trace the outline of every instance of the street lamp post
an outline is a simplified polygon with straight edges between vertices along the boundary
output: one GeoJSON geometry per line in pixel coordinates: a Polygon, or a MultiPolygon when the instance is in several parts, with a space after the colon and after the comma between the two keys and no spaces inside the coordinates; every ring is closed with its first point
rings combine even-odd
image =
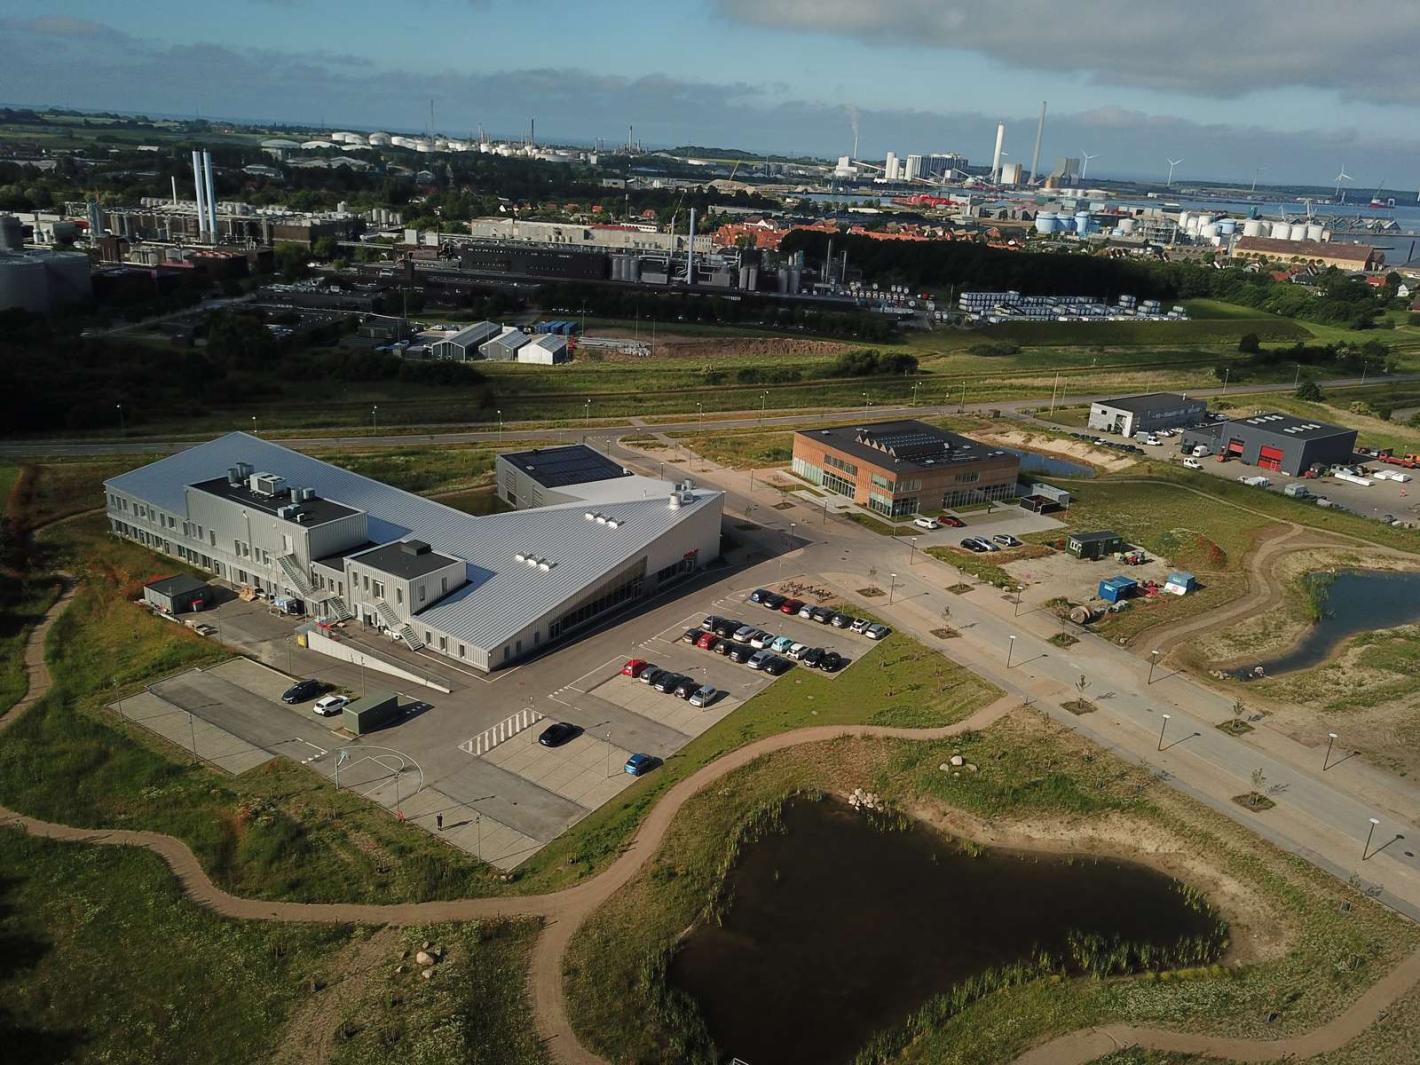
{"type": "Polygon", "coordinates": [[[1363,850],[1363,861],[1368,860],[1370,853],[1370,847],[1375,829],[1380,824],[1379,819],[1370,816],[1368,834],[1363,850]]]}
{"type": "Polygon", "coordinates": [[[1338,734],[1329,731],[1328,736],[1328,743],[1326,752],[1323,763],[1323,771],[1326,771],[1330,766],[1330,759],[1334,742],[1338,738],[1338,734]]]}
{"type": "Polygon", "coordinates": [[[257,416],[251,416],[252,428],[253,435],[257,434],[257,416]]]}
{"type": "Polygon", "coordinates": [[[1161,652],[1157,649],[1151,651],[1150,668],[1147,683],[1152,684],[1154,674],[1154,670],[1161,652]]]}
{"type": "Polygon", "coordinates": [[[585,421],[589,426],[591,401],[590,398],[586,400],[584,407],[584,415],[585,421]]]}
{"type": "Polygon", "coordinates": [[[1014,635],[1009,635],[1008,640],[1008,655],[1006,664],[1008,669],[1011,668],[1015,643],[1017,637],[1014,635]]]}
{"type": "Polygon", "coordinates": [[[765,414],[765,407],[767,402],[768,390],[762,390],[761,401],[761,409],[759,421],[760,425],[763,425],[765,414]]]}
{"type": "Polygon", "coordinates": [[[371,416],[372,418],[372,430],[377,432],[378,428],[377,418],[378,406],[377,404],[372,406],[371,416]]]}
{"type": "Polygon", "coordinates": [[[897,575],[895,572],[890,574],[891,582],[890,582],[889,605],[892,605],[894,598],[896,579],[897,575]]]}
{"type": "Polygon", "coordinates": [[[498,441],[500,448],[503,440],[503,415],[501,409],[496,409],[496,412],[498,420],[498,441]]]}
{"type": "Polygon", "coordinates": [[[1165,731],[1168,723],[1170,719],[1170,715],[1166,713],[1162,715],[1162,721],[1159,739],[1156,750],[1162,751],[1165,731]]]}
{"type": "Polygon", "coordinates": [[[910,555],[909,566],[911,567],[915,561],[915,555],[916,545],[918,537],[913,535],[910,539],[910,555]]]}
{"type": "Polygon", "coordinates": [[[915,408],[917,404],[918,398],[918,390],[921,382],[914,382],[913,385],[912,404],[915,408]]]}
{"type": "Polygon", "coordinates": [[[124,410],[121,403],[117,403],[115,406],[118,413],[120,424],[120,435],[122,436],[126,435],[125,416],[124,410]]]}
{"type": "Polygon", "coordinates": [[[192,751],[193,764],[197,764],[199,759],[198,757],[195,739],[195,725],[193,715],[191,711],[188,712],[190,731],[190,739],[192,751]]]}

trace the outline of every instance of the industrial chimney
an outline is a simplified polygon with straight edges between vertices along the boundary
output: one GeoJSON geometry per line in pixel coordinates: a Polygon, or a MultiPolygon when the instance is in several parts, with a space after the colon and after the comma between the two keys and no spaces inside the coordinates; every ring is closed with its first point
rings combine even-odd
{"type": "Polygon", "coordinates": [[[1004,143],[1005,123],[999,123],[997,128],[991,173],[991,179],[994,183],[999,180],[1004,143]]]}
{"type": "Polygon", "coordinates": [[[198,150],[193,150],[192,156],[195,196],[197,208],[199,231],[199,241],[205,239],[207,231],[207,220],[205,207],[202,152],[198,150]]]}
{"type": "Polygon", "coordinates": [[[204,150],[202,154],[204,163],[206,196],[209,222],[208,227],[209,240],[215,244],[218,239],[218,228],[212,163],[209,151],[204,150]]]}

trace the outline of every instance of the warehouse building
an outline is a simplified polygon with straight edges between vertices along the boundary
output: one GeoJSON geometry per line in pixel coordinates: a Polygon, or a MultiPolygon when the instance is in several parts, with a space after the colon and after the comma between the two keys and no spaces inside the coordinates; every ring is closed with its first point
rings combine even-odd
{"type": "Polygon", "coordinates": [[[1193,425],[1201,421],[1207,412],[1207,402],[1173,393],[1149,393],[1092,402],[1087,427],[1096,430],[1115,433],[1128,437],[1161,429],[1193,425]]]}
{"type": "Polygon", "coordinates": [[[571,360],[569,342],[566,336],[551,334],[545,334],[535,337],[517,351],[517,361],[524,363],[547,365],[565,364],[571,360]]]}
{"type": "Polygon", "coordinates": [[[468,326],[453,335],[432,344],[430,348],[431,358],[464,362],[478,360],[481,356],[480,349],[481,345],[498,336],[503,329],[500,325],[486,321],[480,321],[468,326]]]}
{"type": "Polygon", "coordinates": [[[1302,419],[1279,413],[1263,412],[1250,417],[1225,421],[1184,431],[1182,435],[1183,448],[1205,446],[1213,454],[1289,475],[1300,475],[1314,464],[1328,465],[1349,463],[1353,459],[1357,435],[1356,430],[1302,419]]]}
{"type": "Polygon", "coordinates": [[[484,359],[491,361],[516,361],[519,349],[529,342],[530,338],[520,330],[514,327],[505,326],[500,328],[498,334],[480,345],[479,352],[484,359]]]}
{"type": "Polygon", "coordinates": [[[1265,261],[1314,264],[1349,271],[1374,271],[1382,269],[1385,264],[1384,252],[1372,246],[1345,242],[1301,240],[1287,240],[1257,236],[1245,236],[1236,240],[1232,254],[1238,258],[1265,261]]]}
{"type": "Polygon", "coordinates": [[[617,607],[665,588],[718,558],[723,493],[625,475],[559,487],[540,508],[476,517],[244,433],[232,433],[110,479],[105,484],[107,514],[112,532],[213,574],[239,588],[302,599],[318,620],[353,620],[419,651],[425,650],[481,670],[498,669],[582,630],[617,607]]]}
{"type": "Polygon", "coordinates": [[[990,448],[975,441],[915,420],[900,420],[859,427],[845,427],[795,432],[792,463],[793,472],[814,484],[851,499],[858,504],[891,518],[934,513],[944,508],[1015,497],[1020,458],[1012,451],[990,448]]]}

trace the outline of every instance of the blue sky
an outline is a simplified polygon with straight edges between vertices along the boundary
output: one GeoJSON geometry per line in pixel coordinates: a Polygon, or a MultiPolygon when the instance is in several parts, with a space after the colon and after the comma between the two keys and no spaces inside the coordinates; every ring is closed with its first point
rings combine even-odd
{"type": "Polygon", "coordinates": [[[360,128],[424,128],[432,95],[436,125],[450,132],[517,133],[536,115],[540,140],[621,140],[630,122],[647,143],[701,143],[835,155],[851,146],[850,109],[859,113],[861,155],[956,149],[978,159],[989,155],[995,121],[1008,121],[1007,157],[1028,160],[1040,100],[1051,101],[1044,157],[1099,152],[1092,173],[1145,176],[1164,169],[1163,156],[1184,157],[1179,176],[1248,178],[1261,166],[1265,179],[1328,182],[1343,163],[1359,183],[1409,189],[1420,182],[1420,92],[1411,70],[1420,48],[1420,16],[1401,2],[1290,0],[1285,21],[1270,0],[1232,0],[1214,13],[1168,0],[1095,0],[1086,7],[1041,0],[629,0],[403,0],[268,0],[108,2],[8,0],[0,29],[14,63],[0,69],[0,101],[319,123],[360,128]]]}

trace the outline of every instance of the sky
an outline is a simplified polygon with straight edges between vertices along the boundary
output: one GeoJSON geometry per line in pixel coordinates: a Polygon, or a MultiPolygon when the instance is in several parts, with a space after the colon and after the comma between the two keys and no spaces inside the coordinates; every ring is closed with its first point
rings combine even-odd
{"type": "Polygon", "coordinates": [[[565,0],[142,0],[6,0],[0,20],[0,102],[389,130],[424,130],[433,99],[435,130],[463,136],[483,125],[494,136],[520,136],[535,116],[539,142],[624,142],[629,124],[647,146],[699,144],[832,157],[850,152],[857,122],[860,158],[951,150],[988,162],[997,121],[1007,123],[1006,158],[1029,164],[1041,101],[1050,102],[1041,165],[1089,151],[1092,175],[1162,179],[1169,158],[1181,159],[1176,178],[1332,185],[1343,166],[1358,191],[1420,187],[1420,11],[1405,0],[1197,0],[1096,0],[1077,6],[1050,0],[565,0]]]}

